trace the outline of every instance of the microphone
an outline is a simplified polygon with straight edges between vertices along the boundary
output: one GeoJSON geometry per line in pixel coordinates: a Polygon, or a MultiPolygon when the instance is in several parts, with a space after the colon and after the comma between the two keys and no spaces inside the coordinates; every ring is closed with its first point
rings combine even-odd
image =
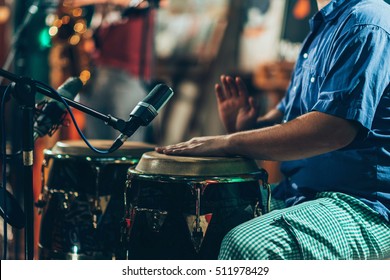
{"type": "Polygon", "coordinates": [[[129,120],[126,123],[125,129],[123,131],[117,138],[108,152],[113,152],[119,148],[140,126],[145,126],[149,124],[158,114],[161,109],[168,101],[172,97],[174,93],[171,88],[164,84],[157,84],[153,89],[142,101],[137,104],[137,105],[130,114],[129,120]]]}
{"type": "MultiPolygon", "coordinates": [[[[53,101],[46,102],[40,110],[40,113],[36,119],[34,123],[33,134],[34,141],[38,138],[44,136],[48,134],[51,136],[56,129],[61,125],[67,112],[65,105],[61,102],[55,100],[51,100],[53,101]]],[[[79,77],[70,77],[57,89],[58,93],[63,97],[73,100],[77,94],[83,86],[83,84],[79,77]]]]}

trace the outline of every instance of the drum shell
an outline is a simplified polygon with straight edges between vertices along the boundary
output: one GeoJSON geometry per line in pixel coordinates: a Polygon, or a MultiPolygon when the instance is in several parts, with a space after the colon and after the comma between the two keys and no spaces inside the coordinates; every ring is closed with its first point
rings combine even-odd
{"type": "Polygon", "coordinates": [[[49,189],[57,189],[91,195],[97,195],[101,196],[108,195],[118,192],[123,194],[124,185],[128,168],[136,164],[137,160],[136,159],[128,160],[113,159],[112,161],[86,160],[79,158],[71,157],[66,159],[48,158],[49,164],[47,181],[46,184],[49,189]],[[96,168],[100,170],[97,172],[96,168]]]}
{"type": "MultiPolygon", "coordinates": [[[[152,146],[141,145],[137,143],[127,143],[122,150],[110,155],[99,155],[88,150],[77,141],[64,141],[64,147],[44,151],[44,161],[42,167],[42,173],[44,205],[41,209],[42,214],[39,244],[39,259],[113,259],[119,250],[121,222],[124,211],[123,193],[125,189],[126,176],[129,168],[136,165],[143,152],[151,150],[152,146]]],[[[106,148],[106,141],[92,141],[93,145],[101,149],[106,148]]]]}
{"type": "Polygon", "coordinates": [[[261,195],[259,182],[255,177],[251,180],[240,182],[225,182],[216,178],[212,179],[202,178],[195,178],[175,177],[173,181],[171,178],[155,176],[139,176],[132,174],[131,179],[127,184],[126,193],[127,201],[140,208],[148,208],[169,211],[179,211],[185,213],[194,214],[196,199],[194,189],[197,186],[201,187],[201,202],[200,213],[203,215],[221,208],[233,208],[239,205],[257,203],[261,195]]]}
{"type": "Polygon", "coordinates": [[[138,173],[131,167],[128,172],[129,179],[126,190],[126,211],[134,213],[126,245],[128,259],[217,259],[221,242],[226,233],[235,226],[249,220],[258,215],[262,211],[260,183],[258,174],[244,175],[240,178],[196,177],[150,175],[138,173]],[[185,217],[196,217],[197,206],[199,206],[199,215],[208,217],[208,224],[200,250],[194,248],[190,230],[185,217]],[[166,213],[164,221],[157,231],[150,227],[150,217],[147,217],[149,211],[153,212],[153,216],[166,213]],[[198,201],[196,192],[199,187],[200,200],[198,201]]]}

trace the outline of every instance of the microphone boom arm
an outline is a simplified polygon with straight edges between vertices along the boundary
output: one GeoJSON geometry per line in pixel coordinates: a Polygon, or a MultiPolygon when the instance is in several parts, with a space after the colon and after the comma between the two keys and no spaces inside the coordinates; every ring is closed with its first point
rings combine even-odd
{"type": "MultiPolygon", "coordinates": [[[[121,132],[121,133],[125,132],[126,128],[126,121],[123,120],[110,115],[106,115],[91,108],[75,101],[65,97],[61,97],[54,93],[52,91],[45,87],[40,83],[35,82],[35,81],[30,79],[30,84],[34,84],[35,91],[40,93],[57,101],[62,102],[62,99],[65,100],[68,105],[89,115],[96,118],[101,120],[108,125],[121,132]]],[[[0,68],[0,75],[17,84],[20,82],[25,83],[23,82],[26,78],[18,76],[0,68]]]]}

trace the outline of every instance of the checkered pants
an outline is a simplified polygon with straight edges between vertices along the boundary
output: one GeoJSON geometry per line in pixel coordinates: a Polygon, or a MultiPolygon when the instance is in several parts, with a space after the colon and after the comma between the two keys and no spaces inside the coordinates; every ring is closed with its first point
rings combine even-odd
{"type": "Polygon", "coordinates": [[[377,213],[360,201],[350,196],[344,194],[331,192],[325,192],[317,195],[315,200],[306,202],[280,210],[276,210],[247,222],[236,227],[227,234],[222,242],[219,259],[256,259],[273,260],[288,259],[309,260],[318,259],[322,260],[337,259],[381,259],[390,258],[390,223],[377,213]]]}

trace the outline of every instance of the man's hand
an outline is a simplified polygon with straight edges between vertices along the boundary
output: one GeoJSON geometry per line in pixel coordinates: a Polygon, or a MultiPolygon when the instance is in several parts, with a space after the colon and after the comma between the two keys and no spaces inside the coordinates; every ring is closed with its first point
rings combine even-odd
{"type": "Polygon", "coordinates": [[[244,130],[251,129],[255,126],[258,111],[255,106],[254,98],[248,95],[246,87],[241,78],[238,77],[234,79],[231,77],[222,75],[220,78],[222,84],[215,84],[215,91],[217,99],[218,110],[220,118],[224,125],[228,133],[231,133],[244,130]]]}
{"type": "Polygon", "coordinates": [[[175,144],[162,147],[156,147],[155,150],[160,153],[171,155],[199,156],[229,156],[225,151],[225,147],[227,147],[228,143],[228,136],[222,135],[220,136],[215,136],[197,137],[185,142],[175,144]]]}

